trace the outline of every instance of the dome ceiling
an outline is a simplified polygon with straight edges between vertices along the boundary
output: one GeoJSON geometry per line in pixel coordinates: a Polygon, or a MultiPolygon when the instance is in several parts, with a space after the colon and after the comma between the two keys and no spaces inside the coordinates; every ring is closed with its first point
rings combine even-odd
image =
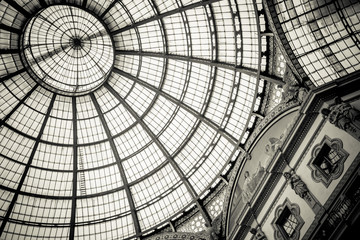
{"type": "Polygon", "coordinates": [[[267,66],[261,52],[266,50],[266,38],[260,38],[260,30],[264,30],[264,21],[259,22],[257,6],[253,1],[156,1],[105,1],[6,0],[1,2],[0,49],[1,53],[0,76],[0,151],[1,171],[0,205],[1,237],[7,239],[19,238],[23,236],[34,238],[121,239],[138,237],[168,223],[194,205],[208,221],[201,201],[240,153],[255,120],[251,113],[259,110],[264,83],[260,76],[267,66]]]}
{"type": "Polygon", "coordinates": [[[54,5],[46,8],[40,11],[26,23],[20,42],[22,58],[27,70],[32,74],[37,82],[44,85],[45,88],[67,95],[79,95],[89,92],[103,83],[109,75],[114,61],[114,47],[109,34],[103,24],[93,15],[89,12],[77,7],[65,5],[54,5]]]}

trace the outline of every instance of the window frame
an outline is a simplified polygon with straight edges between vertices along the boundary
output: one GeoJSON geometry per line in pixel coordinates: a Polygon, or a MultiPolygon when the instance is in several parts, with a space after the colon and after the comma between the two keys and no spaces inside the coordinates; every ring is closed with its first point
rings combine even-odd
{"type": "Polygon", "coordinates": [[[339,178],[343,172],[344,168],[344,163],[347,158],[349,154],[343,148],[343,144],[341,140],[337,138],[332,139],[326,135],[319,144],[315,145],[312,151],[310,162],[308,163],[308,167],[312,170],[311,174],[312,178],[315,182],[321,182],[326,188],[330,185],[332,181],[339,178]],[[321,168],[319,163],[322,163],[324,158],[332,151],[333,149],[340,158],[336,162],[336,169],[328,174],[321,168]],[[325,149],[328,148],[329,150],[325,149]]]}
{"type": "Polygon", "coordinates": [[[299,205],[290,202],[288,198],[286,198],[283,204],[278,206],[275,211],[275,216],[272,222],[272,224],[274,231],[274,239],[298,240],[300,236],[300,230],[304,224],[304,220],[302,218],[300,214],[300,209],[299,205]],[[284,228],[283,223],[288,222],[283,220],[285,219],[284,215],[290,213],[288,216],[289,216],[293,215],[297,222],[296,227],[295,225],[294,230],[291,235],[288,234],[284,228]],[[288,213],[284,212],[288,210],[288,213]]]}

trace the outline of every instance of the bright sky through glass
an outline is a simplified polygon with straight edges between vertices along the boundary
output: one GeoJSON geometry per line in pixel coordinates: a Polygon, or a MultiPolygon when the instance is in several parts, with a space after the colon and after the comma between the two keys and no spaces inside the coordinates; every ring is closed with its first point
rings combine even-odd
{"type": "Polygon", "coordinates": [[[26,63],[36,76],[38,82],[43,83],[48,87],[61,93],[70,94],[76,94],[85,93],[98,87],[106,80],[110,73],[114,57],[114,51],[111,39],[106,29],[100,21],[92,14],[77,7],[62,5],[55,5],[47,8],[37,14],[27,23],[22,40],[23,55],[26,63]]]}
{"type": "Polygon", "coordinates": [[[135,1],[131,0],[113,1],[104,0],[68,1],[76,6],[59,5],[57,1],[19,1],[20,12],[5,1],[0,2],[3,13],[1,23],[9,26],[8,30],[0,29],[2,49],[16,49],[20,40],[22,48],[16,53],[1,54],[0,75],[0,151],[1,171],[0,212],[5,227],[1,238],[10,239],[25,235],[30,238],[70,239],[73,235],[76,239],[125,239],[140,236],[168,224],[170,220],[182,216],[185,210],[194,207],[201,225],[212,220],[202,213],[211,206],[202,202],[208,196],[210,187],[221,183],[219,176],[230,171],[230,163],[242,152],[239,146],[245,142],[255,122],[253,112],[259,110],[264,89],[264,81],[259,78],[259,73],[266,70],[266,57],[260,54],[267,49],[266,37],[260,38],[260,30],[265,31],[264,15],[258,15],[261,1],[175,1],[135,1]]]}

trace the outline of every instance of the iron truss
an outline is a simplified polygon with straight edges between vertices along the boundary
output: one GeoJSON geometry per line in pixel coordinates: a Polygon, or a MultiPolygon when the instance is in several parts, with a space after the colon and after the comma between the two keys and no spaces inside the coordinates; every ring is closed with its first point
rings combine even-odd
{"type": "Polygon", "coordinates": [[[265,56],[267,45],[263,17],[256,1],[235,1],[207,0],[190,3],[183,1],[77,1],[64,1],[56,4],[51,1],[16,1],[6,0],[1,2],[4,16],[0,26],[1,35],[7,38],[1,40],[0,54],[3,64],[0,77],[1,107],[1,171],[5,179],[1,185],[0,202],[5,207],[0,216],[1,221],[0,236],[13,235],[27,235],[36,238],[41,231],[50,238],[54,234],[50,229],[58,229],[55,236],[72,239],[89,234],[103,238],[117,237],[124,239],[138,238],[168,226],[176,232],[176,219],[186,218],[187,209],[196,209],[208,225],[212,220],[203,201],[215,191],[214,184],[227,184],[226,174],[237,156],[245,151],[242,147],[253,127],[255,119],[262,116],[256,109],[264,94],[264,82],[283,84],[282,78],[267,74],[265,56]],[[104,68],[97,57],[105,51],[99,39],[109,34],[114,54],[109,73],[101,86],[77,95],[69,95],[45,84],[52,70],[60,83],[71,77],[76,84],[82,79],[90,79],[104,68]],[[56,43],[62,36],[57,35],[61,28],[72,28],[82,18],[76,9],[89,13],[106,26],[106,31],[85,32],[85,26],[76,27],[79,35],[88,36],[75,38],[66,46],[56,43]],[[28,27],[52,6],[59,6],[58,11],[47,14],[66,14],[59,21],[60,25],[41,19],[54,35],[54,39],[47,39],[44,27],[37,30],[42,37],[34,36],[35,46],[27,45],[25,41],[28,27]],[[79,64],[80,48],[87,54],[96,53],[79,64]],[[63,70],[59,70],[56,56],[69,62],[63,70]],[[28,62],[24,56],[31,46],[34,50],[31,56],[34,62],[28,62]],[[37,51],[36,41],[45,48],[37,51]],[[97,47],[86,48],[86,41],[97,47]],[[30,232],[28,225],[38,230],[30,232]],[[74,53],[66,55],[71,47],[74,53]],[[112,229],[104,227],[106,222],[112,229]]]}

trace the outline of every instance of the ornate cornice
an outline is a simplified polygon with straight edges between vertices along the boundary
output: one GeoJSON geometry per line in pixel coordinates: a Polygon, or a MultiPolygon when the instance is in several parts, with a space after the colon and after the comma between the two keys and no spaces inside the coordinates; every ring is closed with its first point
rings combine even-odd
{"type": "Polygon", "coordinates": [[[262,120],[255,130],[248,139],[245,145],[245,150],[249,150],[252,145],[255,141],[256,139],[264,129],[271,122],[283,113],[287,112],[288,110],[293,108],[299,106],[299,102],[297,101],[286,102],[282,102],[278,105],[268,114],[262,120]]]}
{"type": "Polygon", "coordinates": [[[324,211],[320,212],[319,214],[315,216],[315,220],[313,221],[303,237],[303,239],[310,239],[317,227],[320,227],[319,223],[320,224],[321,224],[320,220],[325,217],[327,217],[323,215],[329,210],[331,206],[338,197],[348,183],[351,177],[359,170],[360,160],[360,152],[355,158],[354,160],[332,193],[324,205],[324,211]]]}
{"type": "Polygon", "coordinates": [[[205,233],[193,233],[173,232],[169,232],[167,233],[163,233],[148,237],[149,238],[145,238],[145,240],[210,240],[209,236],[205,233]]]}
{"type": "MultiPolygon", "coordinates": [[[[360,74],[356,72],[328,84],[323,85],[314,90],[311,90],[299,109],[299,113],[294,121],[295,123],[288,136],[284,139],[282,157],[286,159],[293,159],[294,155],[302,142],[307,133],[315,121],[323,104],[333,100],[335,96],[344,96],[353,92],[357,89],[360,81],[360,74]]],[[[225,233],[227,233],[228,228],[226,225],[228,224],[227,219],[230,212],[229,208],[231,199],[232,190],[237,181],[239,174],[239,172],[243,167],[246,161],[243,159],[247,156],[243,153],[237,160],[231,174],[224,198],[223,224],[225,224],[225,233]]],[[[269,124],[275,118],[280,114],[300,104],[298,103],[290,102],[288,103],[281,103],[270,112],[262,121],[249,138],[246,144],[246,149],[249,149],[251,145],[254,141],[269,124]]],[[[265,203],[267,198],[272,192],[282,175],[276,174],[272,174],[266,182],[266,186],[262,187],[262,192],[258,195],[256,200],[252,205],[252,209],[255,213],[260,212],[265,203]]],[[[285,168],[287,166],[285,162],[280,160],[273,164],[272,172],[282,172],[285,168]]],[[[242,224],[245,226],[251,218],[249,211],[243,219],[242,224]]]]}
{"type": "MultiPolygon", "coordinates": [[[[249,138],[245,146],[245,149],[248,150],[256,139],[262,132],[266,126],[280,115],[294,108],[299,106],[299,101],[292,101],[287,103],[281,103],[272,110],[260,123],[253,132],[249,138]]],[[[224,198],[223,224],[227,225],[227,218],[228,216],[232,190],[234,185],[237,181],[239,171],[246,161],[242,160],[247,156],[242,154],[237,160],[231,174],[224,198]]]]}

